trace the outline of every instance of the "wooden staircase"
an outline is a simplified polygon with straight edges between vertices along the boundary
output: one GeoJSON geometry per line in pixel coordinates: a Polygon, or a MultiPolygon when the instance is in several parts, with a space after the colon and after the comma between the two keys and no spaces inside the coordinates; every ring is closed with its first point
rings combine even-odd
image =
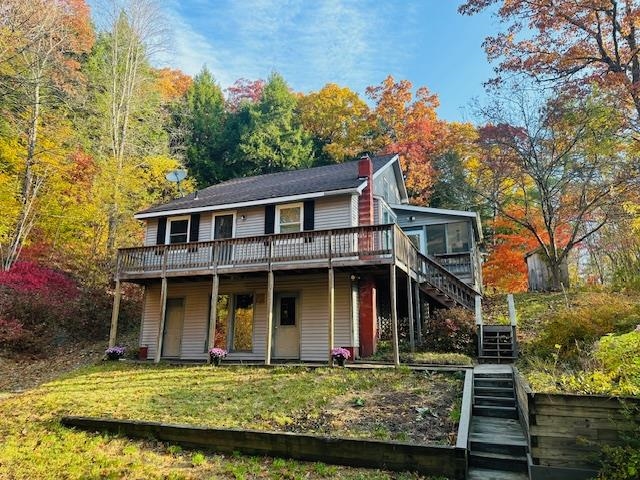
{"type": "Polygon", "coordinates": [[[475,298],[481,294],[448,270],[433,258],[419,254],[418,261],[419,266],[418,273],[419,284],[422,291],[439,304],[447,308],[462,307],[473,311],[475,307],[475,298]]]}
{"type": "Polygon", "coordinates": [[[479,329],[480,344],[479,359],[480,363],[512,363],[517,357],[517,342],[515,332],[516,327],[513,325],[481,325],[479,329]]]}
{"type": "Polygon", "coordinates": [[[474,391],[473,410],[469,441],[469,479],[482,480],[504,479],[521,480],[527,479],[527,441],[519,421],[513,379],[513,373],[510,366],[492,365],[482,365],[474,368],[474,391]]]}

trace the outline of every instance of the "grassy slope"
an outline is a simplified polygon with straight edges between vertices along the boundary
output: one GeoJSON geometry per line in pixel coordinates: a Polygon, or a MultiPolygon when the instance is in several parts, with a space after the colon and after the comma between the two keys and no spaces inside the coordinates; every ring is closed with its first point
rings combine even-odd
{"type": "MultiPolygon", "coordinates": [[[[64,414],[129,418],[192,424],[264,429],[286,428],[293,420],[296,412],[303,411],[312,414],[342,398],[347,403],[355,396],[383,384],[386,390],[421,391],[426,395],[438,388],[451,388],[453,382],[459,389],[459,382],[442,375],[420,377],[406,371],[352,371],[340,369],[310,371],[303,369],[282,368],[272,369],[146,366],[113,363],[89,368],[22,394],[0,399],[0,478],[336,478],[392,478],[383,472],[259,458],[211,456],[203,457],[155,442],[131,442],[123,438],[72,431],[59,426],[58,419],[64,414]]],[[[336,431],[335,435],[370,436],[366,431],[336,431]]],[[[407,474],[403,478],[418,478],[407,474]]]]}

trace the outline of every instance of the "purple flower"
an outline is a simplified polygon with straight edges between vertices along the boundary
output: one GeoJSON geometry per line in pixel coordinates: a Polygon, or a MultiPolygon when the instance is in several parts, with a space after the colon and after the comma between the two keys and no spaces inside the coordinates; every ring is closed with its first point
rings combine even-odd
{"type": "Polygon", "coordinates": [[[346,349],[341,347],[336,347],[331,350],[331,354],[333,359],[349,359],[351,355],[349,351],[349,350],[346,349]]]}
{"type": "Polygon", "coordinates": [[[228,352],[226,350],[219,348],[213,348],[209,350],[209,353],[210,357],[215,358],[222,358],[226,357],[228,352]]]}
{"type": "Polygon", "coordinates": [[[112,360],[116,360],[123,357],[125,353],[125,347],[115,346],[109,348],[105,350],[106,357],[112,360]]]}

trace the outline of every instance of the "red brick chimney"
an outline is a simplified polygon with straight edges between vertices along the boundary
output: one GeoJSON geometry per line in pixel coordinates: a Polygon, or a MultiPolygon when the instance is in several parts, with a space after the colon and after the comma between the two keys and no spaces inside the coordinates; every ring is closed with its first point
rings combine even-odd
{"type": "Polygon", "coordinates": [[[360,226],[373,224],[374,211],[373,204],[373,167],[371,159],[368,155],[365,155],[360,158],[358,165],[358,178],[367,180],[367,185],[361,194],[359,200],[359,224],[360,226]]]}
{"type": "MultiPolygon", "coordinates": [[[[377,314],[376,283],[372,277],[365,277],[359,281],[359,298],[360,302],[359,315],[360,346],[359,353],[361,357],[366,357],[375,353],[377,340],[377,314]]],[[[367,180],[367,185],[359,197],[359,226],[374,225],[373,185],[373,165],[369,156],[365,155],[359,159],[358,170],[358,178],[367,180]]],[[[371,251],[374,247],[374,236],[361,232],[359,236],[359,246],[360,252],[371,251]]],[[[372,258],[366,254],[361,254],[361,259],[372,258]]]]}

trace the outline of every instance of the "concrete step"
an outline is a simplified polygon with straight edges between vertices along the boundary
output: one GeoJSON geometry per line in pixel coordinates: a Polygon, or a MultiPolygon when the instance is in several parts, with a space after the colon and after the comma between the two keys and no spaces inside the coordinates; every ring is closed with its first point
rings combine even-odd
{"type": "Polygon", "coordinates": [[[477,467],[498,470],[527,473],[528,469],[526,456],[520,455],[513,455],[487,452],[471,451],[469,455],[469,465],[473,467],[477,467]]]}
{"type": "Polygon", "coordinates": [[[521,472],[516,472],[504,471],[482,468],[472,467],[468,470],[467,480],[528,480],[528,475],[521,472]]]}
{"type": "Polygon", "coordinates": [[[497,397],[491,396],[475,395],[473,400],[475,405],[490,406],[510,406],[515,407],[516,405],[515,398],[511,397],[497,397]]]}
{"type": "Polygon", "coordinates": [[[485,396],[502,397],[515,398],[515,393],[513,388],[505,387],[480,387],[476,386],[474,389],[474,396],[485,396]]]}
{"type": "Polygon", "coordinates": [[[489,417],[505,418],[516,419],[518,418],[516,406],[505,406],[473,405],[473,415],[489,417]]]}

